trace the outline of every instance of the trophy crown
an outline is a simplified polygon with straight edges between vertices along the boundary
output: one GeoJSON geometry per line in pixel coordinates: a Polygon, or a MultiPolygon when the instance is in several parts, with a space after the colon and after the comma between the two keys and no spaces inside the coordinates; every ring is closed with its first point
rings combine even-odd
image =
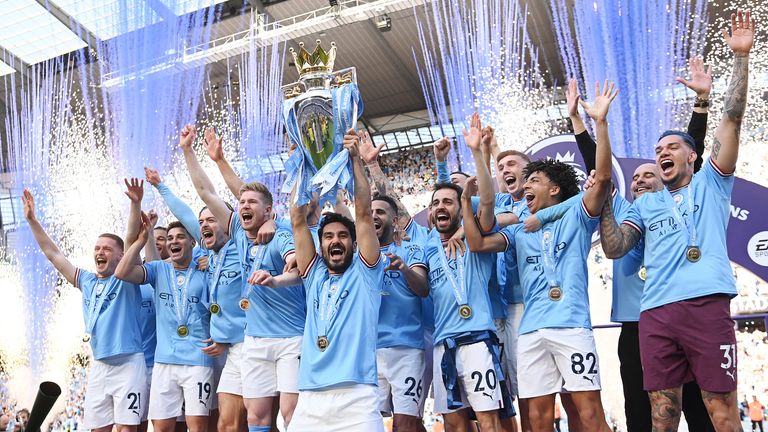
{"type": "Polygon", "coordinates": [[[303,76],[307,74],[321,72],[328,73],[332,72],[336,54],[336,46],[335,42],[331,42],[331,48],[327,51],[322,48],[320,39],[317,39],[314,51],[311,53],[306,50],[303,42],[299,43],[300,50],[296,52],[293,47],[289,48],[294,60],[295,66],[300,76],[303,76]]]}

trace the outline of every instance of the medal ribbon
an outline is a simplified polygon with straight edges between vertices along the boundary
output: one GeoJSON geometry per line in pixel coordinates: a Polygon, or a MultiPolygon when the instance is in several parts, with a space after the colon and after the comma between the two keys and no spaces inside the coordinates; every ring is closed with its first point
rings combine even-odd
{"type": "Polygon", "coordinates": [[[459,306],[467,305],[468,301],[466,291],[466,287],[464,275],[464,258],[468,252],[465,252],[465,255],[459,256],[455,260],[458,276],[454,275],[449,266],[449,265],[444,248],[441,248],[441,253],[438,253],[441,259],[441,264],[445,270],[446,276],[453,290],[455,298],[459,306]]]}
{"type": "MultiPolygon", "coordinates": [[[[90,335],[93,331],[97,319],[100,314],[104,302],[110,292],[113,284],[104,283],[104,288],[101,296],[97,298],[98,285],[102,282],[98,282],[91,292],[90,301],[90,310],[87,317],[86,326],[86,333],[90,335]]],[[[111,281],[115,281],[114,277],[111,281]]]]}
{"type": "Polygon", "coordinates": [[[339,289],[337,285],[340,278],[340,276],[334,275],[324,282],[321,288],[320,295],[320,301],[319,320],[320,324],[323,324],[323,332],[318,336],[327,336],[330,323],[338,310],[338,306],[343,290],[339,289]],[[336,285],[336,287],[332,292],[331,288],[336,285]]]}
{"type": "Polygon", "coordinates": [[[188,289],[190,281],[196,265],[194,259],[190,264],[189,268],[186,270],[184,283],[182,285],[180,299],[177,293],[178,284],[176,282],[176,271],[172,264],[169,265],[169,274],[171,286],[170,292],[174,302],[174,308],[178,326],[187,325],[189,317],[188,298],[188,289]]]}
{"type": "MultiPolygon", "coordinates": [[[[256,270],[260,269],[266,252],[266,245],[255,245],[257,249],[256,254],[254,258],[253,265],[247,266],[248,256],[253,245],[248,249],[245,254],[245,259],[246,263],[244,264],[245,268],[250,268],[250,273],[256,270]]],[[[250,292],[252,288],[252,285],[248,284],[247,280],[250,275],[250,274],[243,275],[243,287],[241,293],[241,299],[249,297],[250,292]]]]}
{"type": "Polygon", "coordinates": [[[217,303],[218,286],[221,270],[223,266],[222,264],[229,248],[232,244],[231,238],[219,251],[216,257],[214,276],[212,283],[213,284],[209,293],[210,295],[209,297],[210,303],[217,303]]]}
{"type": "Polygon", "coordinates": [[[671,194],[668,189],[664,188],[663,195],[665,201],[672,211],[674,217],[678,224],[685,228],[689,237],[689,242],[688,246],[695,247],[697,246],[697,230],[693,219],[694,205],[692,198],[691,186],[690,184],[686,187],[687,193],[687,198],[686,198],[688,210],[688,221],[685,221],[677,206],[671,194]],[[689,221],[691,223],[685,223],[689,221]]]}
{"type": "Polygon", "coordinates": [[[549,287],[559,287],[559,283],[556,276],[555,264],[556,264],[554,249],[555,242],[554,241],[554,232],[550,229],[544,229],[541,235],[541,244],[542,262],[549,287]]]}

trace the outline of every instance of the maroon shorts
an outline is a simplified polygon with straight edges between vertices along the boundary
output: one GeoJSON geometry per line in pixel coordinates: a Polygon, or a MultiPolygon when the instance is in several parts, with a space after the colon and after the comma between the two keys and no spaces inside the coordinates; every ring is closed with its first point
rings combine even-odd
{"type": "Polygon", "coordinates": [[[642,312],[639,323],[640,350],[644,376],[644,387],[647,392],[675,388],[695,379],[704,391],[724,393],[736,390],[737,374],[736,344],[734,323],[730,316],[729,297],[722,295],[712,295],[673,303],[642,312]]]}

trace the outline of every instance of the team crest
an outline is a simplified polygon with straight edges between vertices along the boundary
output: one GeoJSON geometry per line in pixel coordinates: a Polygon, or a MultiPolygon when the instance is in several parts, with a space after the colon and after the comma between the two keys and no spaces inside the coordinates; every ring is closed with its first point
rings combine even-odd
{"type": "Polygon", "coordinates": [[[250,254],[253,258],[254,257],[256,256],[258,251],[258,247],[257,245],[253,245],[250,250],[250,254]]]}
{"type": "Polygon", "coordinates": [[[185,276],[181,275],[178,275],[176,279],[176,283],[177,285],[181,285],[184,284],[185,280],[185,276]]]}
{"type": "Polygon", "coordinates": [[[105,286],[105,284],[103,283],[100,283],[95,286],[96,291],[96,295],[99,296],[101,295],[104,290],[105,286]]]}
{"type": "Polygon", "coordinates": [[[679,205],[683,200],[683,198],[682,194],[679,194],[674,196],[674,202],[679,205]]]}

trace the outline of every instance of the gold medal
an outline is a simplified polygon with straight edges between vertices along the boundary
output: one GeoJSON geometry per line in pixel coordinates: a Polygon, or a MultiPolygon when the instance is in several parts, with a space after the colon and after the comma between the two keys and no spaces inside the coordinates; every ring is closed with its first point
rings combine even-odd
{"type": "Polygon", "coordinates": [[[458,310],[459,316],[463,319],[469,319],[472,315],[472,310],[470,306],[468,305],[461,305],[458,310]]]}
{"type": "Polygon", "coordinates": [[[317,347],[318,347],[320,351],[325,351],[329,345],[329,341],[327,337],[325,336],[319,336],[317,339],[317,347]]]}
{"type": "Polygon", "coordinates": [[[218,314],[221,310],[221,308],[219,304],[217,303],[213,303],[209,306],[209,310],[211,314],[218,314]]]}
{"type": "Polygon", "coordinates": [[[697,262],[700,260],[701,256],[701,251],[699,247],[695,246],[689,246],[686,251],[686,256],[689,262],[697,262]]]}
{"type": "Polygon", "coordinates": [[[240,303],[239,301],[239,306],[241,310],[246,311],[249,309],[250,305],[250,303],[248,299],[246,298],[241,298],[240,303]]]}
{"type": "Polygon", "coordinates": [[[638,272],[638,276],[641,280],[645,281],[647,276],[647,270],[645,266],[641,266],[638,272]]]}
{"type": "Polygon", "coordinates": [[[549,288],[549,296],[550,300],[554,301],[558,301],[562,299],[562,290],[560,287],[554,286],[549,288]]]}
{"type": "Polygon", "coordinates": [[[189,334],[189,330],[187,326],[185,325],[179,325],[177,329],[177,334],[181,337],[185,337],[189,334]]]}
{"type": "Polygon", "coordinates": [[[91,339],[91,335],[88,333],[84,333],[84,335],[82,337],[82,341],[86,343],[90,341],[91,339]]]}

